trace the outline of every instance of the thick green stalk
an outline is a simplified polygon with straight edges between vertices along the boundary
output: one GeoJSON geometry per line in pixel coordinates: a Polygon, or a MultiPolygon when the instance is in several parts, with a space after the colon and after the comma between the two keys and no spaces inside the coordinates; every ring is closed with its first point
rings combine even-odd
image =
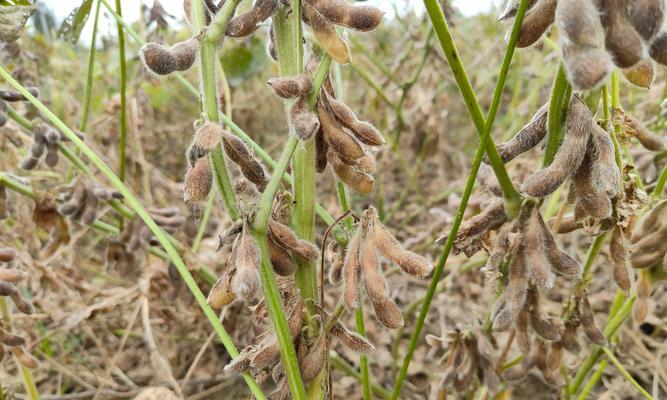
{"type": "MultiPolygon", "coordinates": [[[[492,101],[485,125],[481,130],[481,139],[466,184],[457,212],[448,237],[432,278],[418,318],[415,324],[409,345],[392,394],[392,399],[398,399],[411,361],[422,331],[429,309],[448,258],[453,246],[466,209],[468,201],[473,190],[478,172],[486,149],[488,154],[492,154],[488,145],[491,141],[491,134],[507,76],[518,38],[520,27],[528,5],[528,0],[521,0],[500,70],[492,101]]],[[[440,30],[447,25],[440,5],[437,0],[424,0],[429,15],[445,49],[455,49],[451,35],[441,36],[440,30]]],[[[450,60],[450,65],[458,60],[458,56],[454,60],[450,60]]],[[[461,73],[465,76],[465,70],[461,69],[461,73]]],[[[520,204],[516,208],[517,212],[520,204]]]]}
{"type": "MultiPolygon", "coordinates": [[[[119,148],[119,177],[121,181],[125,181],[126,169],[126,154],[127,132],[127,103],[126,99],[127,95],[127,71],[125,49],[125,36],[123,26],[117,22],[118,45],[119,53],[120,75],[120,93],[119,148]]],[[[121,0],[116,0],[116,13],[122,18],[121,0]]],[[[94,47],[94,42],[90,45],[94,47]]]]}
{"type": "MultiPolygon", "coordinates": [[[[482,136],[486,126],[486,122],[475,94],[462,62],[439,3],[434,0],[423,0],[426,8],[455,80],[479,135],[482,136]]],[[[518,213],[522,199],[520,195],[514,187],[492,138],[486,143],[486,150],[488,158],[502,190],[505,203],[505,211],[511,218],[515,217],[518,213]]],[[[510,50],[513,54],[513,46],[510,50]]]]}
{"type": "Polygon", "coordinates": [[[562,61],[559,66],[554,79],[550,97],[549,106],[548,121],[547,126],[548,136],[543,163],[544,167],[550,165],[554,158],[563,138],[563,120],[565,112],[569,104],[569,100],[567,95],[568,89],[571,87],[567,79],[567,75],[562,61]],[[564,103],[568,100],[568,104],[564,103]]]}
{"type": "MultiPolygon", "coordinates": [[[[0,77],[9,83],[13,88],[19,92],[31,103],[83,153],[100,171],[106,177],[113,187],[123,195],[125,201],[129,206],[144,222],[165,250],[171,261],[176,267],[185,283],[193,295],[219,337],[225,348],[232,358],[238,357],[238,352],[233,343],[230,336],[222,325],[213,309],[206,303],[206,299],[166,233],[155,222],[145,208],[125,184],[119,179],[105,162],[65,124],[42,103],[31,94],[9,74],[4,65],[0,64],[0,77]]],[[[264,395],[252,377],[248,374],[244,374],[243,377],[255,397],[259,399],[265,399],[264,395]]]]}
{"type": "MultiPolygon", "coordinates": [[[[208,119],[213,122],[218,122],[220,112],[219,108],[216,76],[217,48],[217,42],[206,34],[200,43],[200,55],[199,60],[201,83],[201,90],[203,110],[208,119]]],[[[239,219],[240,215],[234,190],[226,167],[221,145],[218,145],[210,154],[210,162],[216,187],[228,213],[233,220],[239,219]]],[[[226,2],[216,16],[215,20],[209,26],[208,31],[221,29],[222,33],[233,14],[240,0],[231,0],[226,2]]],[[[203,29],[206,25],[205,17],[206,10],[202,0],[192,1],[192,9],[195,31],[203,29]]]]}
{"type": "Polygon", "coordinates": [[[577,398],[577,400],[585,400],[589,398],[590,393],[597,383],[601,378],[608,364],[609,360],[603,360],[599,363],[598,367],[594,373],[591,378],[587,383],[582,390],[580,394],[577,398]]]}
{"type": "MultiPolygon", "coordinates": [[[[19,360],[15,358],[17,366],[21,372],[22,376],[28,399],[33,400],[39,400],[40,398],[39,392],[36,386],[31,370],[25,367],[19,360]]],[[[0,313],[4,322],[4,328],[11,333],[12,331],[12,324],[11,313],[4,297],[0,297],[0,313]]]]}

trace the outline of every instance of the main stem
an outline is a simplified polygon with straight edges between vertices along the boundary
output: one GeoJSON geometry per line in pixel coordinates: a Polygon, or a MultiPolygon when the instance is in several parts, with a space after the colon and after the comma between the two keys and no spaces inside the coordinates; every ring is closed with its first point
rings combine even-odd
{"type": "MultiPolygon", "coordinates": [[[[216,55],[218,40],[214,40],[207,35],[203,35],[200,45],[200,58],[201,91],[203,111],[209,121],[218,122],[220,113],[218,101],[216,74],[216,55]]],[[[236,220],[241,218],[232,184],[226,167],[221,145],[218,145],[210,154],[210,162],[215,184],[227,211],[232,219],[236,220]]],[[[241,0],[230,0],[225,3],[208,29],[220,29],[224,32],[226,26],[241,0]]],[[[192,1],[192,11],[194,19],[195,31],[203,29],[206,25],[205,15],[206,11],[202,0],[192,1]]]]}
{"type": "MultiPolygon", "coordinates": [[[[481,139],[466,184],[457,212],[444,248],[437,265],[413,331],[406,355],[398,376],[392,395],[393,400],[398,399],[424,325],[428,312],[461,223],[470,197],[475,184],[476,178],[486,149],[491,159],[490,148],[496,149],[491,140],[491,133],[507,76],[518,38],[520,27],[528,5],[528,0],[521,0],[507,48],[503,59],[489,112],[481,132],[481,139]]],[[[440,39],[451,66],[454,70],[453,63],[457,62],[461,69],[459,73],[465,76],[465,71],[460,64],[452,38],[448,33],[447,24],[441,7],[437,0],[423,0],[435,29],[440,39]],[[449,50],[453,49],[454,53],[450,54],[449,50]]],[[[519,211],[520,203],[512,206],[512,210],[519,211]]],[[[479,106],[475,101],[476,106],[471,108],[479,110],[479,106]]],[[[474,97],[474,93],[470,87],[470,94],[474,97]]],[[[469,83],[466,78],[462,81],[469,83]]],[[[471,113],[475,120],[475,114],[471,113]]],[[[460,90],[465,94],[465,90],[460,90]]]]}
{"type": "MultiPolygon", "coordinates": [[[[127,81],[127,74],[125,48],[125,37],[123,28],[121,24],[117,23],[118,44],[119,52],[120,76],[120,102],[119,137],[119,177],[121,181],[125,181],[126,169],[126,153],[127,131],[126,103],[127,81]]],[[[115,4],[117,14],[122,17],[121,0],[116,0],[115,4]]],[[[91,46],[95,47],[95,44],[91,42],[91,46]]]]}

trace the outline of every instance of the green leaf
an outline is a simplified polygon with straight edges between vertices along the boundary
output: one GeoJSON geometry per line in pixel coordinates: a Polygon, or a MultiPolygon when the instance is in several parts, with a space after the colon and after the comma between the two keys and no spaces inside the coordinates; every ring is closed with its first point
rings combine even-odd
{"type": "Polygon", "coordinates": [[[74,9],[63,22],[58,32],[58,36],[62,38],[63,40],[68,41],[74,44],[78,41],[81,33],[87,21],[93,4],[93,0],[83,0],[80,6],[74,9]]]}
{"type": "Polygon", "coordinates": [[[250,40],[241,43],[235,46],[228,46],[233,43],[227,43],[226,49],[221,57],[221,63],[227,77],[228,81],[231,86],[237,86],[246,80],[258,74],[262,70],[267,58],[262,41],[256,37],[252,37],[250,40]]]}

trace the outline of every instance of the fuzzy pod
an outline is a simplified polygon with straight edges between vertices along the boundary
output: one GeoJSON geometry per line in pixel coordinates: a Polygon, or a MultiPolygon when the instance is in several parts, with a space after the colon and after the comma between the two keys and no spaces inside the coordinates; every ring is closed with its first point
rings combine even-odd
{"type": "Polygon", "coordinates": [[[363,230],[361,227],[357,227],[355,234],[349,243],[343,266],[344,294],[343,296],[346,307],[350,310],[358,309],[360,302],[360,292],[359,288],[361,271],[360,253],[363,239],[363,230]]]}
{"type": "Polygon", "coordinates": [[[600,0],[603,11],[599,16],[605,32],[605,48],[612,54],[614,62],[619,68],[627,68],[633,66],[642,59],[643,53],[643,43],[640,36],[629,21],[627,17],[627,0],[600,0]]]}
{"type": "Polygon", "coordinates": [[[338,284],[341,282],[344,262],[344,258],[339,252],[335,252],[332,260],[330,269],[328,274],[329,282],[333,284],[338,284]]]}
{"type": "Polygon", "coordinates": [[[667,65],[667,32],[664,31],[659,33],[657,37],[654,39],[649,48],[649,53],[652,59],[659,63],[663,65],[667,65]]]}
{"type": "Polygon", "coordinates": [[[369,174],[373,174],[376,170],[377,166],[375,158],[373,154],[368,153],[356,160],[355,164],[356,168],[365,173],[369,174]]]}
{"type": "Polygon", "coordinates": [[[634,244],[641,240],[643,238],[651,233],[655,228],[656,224],[664,225],[663,220],[663,212],[667,207],[667,199],[666,199],[656,204],[643,218],[640,225],[633,232],[631,239],[631,243],[634,244]]]}
{"type": "Polygon", "coordinates": [[[192,168],[189,169],[185,176],[184,191],[184,200],[186,204],[195,204],[204,200],[208,195],[212,186],[212,173],[210,164],[208,158],[204,157],[199,159],[192,168]]]}
{"type": "Polygon", "coordinates": [[[236,297],[231,288],[231,280],[232,274],[227,273],[219,279],[211,288],[205,302],[215,310],[219,310],[223,307],[231,303],[236,297]]]}
{"type": "Polygon", "coordinates": [[[245,178],[256,186],[258,190],[263,192],[269,182],[269,178],[261,162],[256,159],[250,149],[237,136],[225,131],[222,137],[223,147],[227,155],[234,163],[238,165],[245,178]]]}
{"type": "Polygon", "coordinates": [[[578,221],[572,217],[567,217],[561,218],[557,228],[556,225],[557,216],[548,221],[550,229],[554,229],[555,233],[562,234],[569,233],[583,228],[584,224],[578,221]]]}
{"type": "MultiPolygon", "coordinates": [[[[29,275],[26,272],[14,269],[0,269],[0,280],[10,282],[15,284],[24,279],[29,275]]],[[[3,254],[6,249],[0,249],[0,262],[7,262],[8,257],[6,257],[7,253],[3,254]]]]}
{"type": "MultiPolygon", "coordinates": [[[[482,209],[481,212],[471,217],[466,221],[464,226],[460,229],[457,235],[457,240],[470,237],[475,236],[487,231],[497,229],[505,223],[508,219],[506,214],[505,214],[503,202],[502,200],[495,200],[482,209]]],[[[444,244],[447,239],[447,234],[435,240],[437,244],[444,244]]]]}
{"type": "Polygon", "coordinates": [[[289,113],[290,120],[296,135],[301,140],[308,140],[320,129],[320,121],[317,116],[310,109],[308,102],[308,97],[304,96],[298,99],[291,107],[289,113]]]}
{"type": "Polygon", "coordinates": [[[80,218],[82,223],[86,225],[91,225],[95,220],[97,216],[97,212],[99,207],[99,199],[91,193],[90,189],[87,189],[88,194],[86,197],[85,209],[80,218]]]}
{"type": "Polygon", "coordinates": [[[267,81],[267,85],[271,88],[274,93],[280,97],[286,99],[307,96],[311,93],[313,88],[311,79],[306,74],[302,74],[294,77],[280,77],[272,78],[267,81]]]}
{"type": "Polygon", "coordinates": [[[648,302],[652,286],[650,279],[646,273],[640,273],[638,278],[636,287],[637,295],[637,301],[635,304],[633,311],[633,316],[635,320],[639,323],[643,322],[647,316],[649,307],[648,302]]]}
{"type": "Polygon", "coordinates": [[[633,268],[638,269],[648,268],[654,266],[662,261],[665,254],[665,249],[660,249],[647,253],[635,252],[633,247],[633,252],[630,258],[630,262],[633,268]]]}
{"type": "Polygon", "coordinates": [[[361,194],[368,194],[373,190],[375,181],[371,175],[346,164],[337,155],[330,152],[328,155],[328,161],[332,166],[338,178],[355,191],[361,194]]]}
{"type": "Polygon", "coordinates": [[[58,212],[63,215],[70,217],[76,215],[79,211],[85,207],[85,203],[87,194],[86,185],[81,181],[77,180],[73,185],[68,188],[68,191],[64,199],[66,201],[57,208],[58,212]]]}
{"type": "Polygon", "coordinates": [[[580,264],[572,257],[559,247],[551,231],[540,216],[539,220],[541,227],[542,244],[543,244],[547,258],[556,272],[567,279],[572,279],[579,276],[581,274],[582,268],[580,264]]]}
{"type": "Polygon", "coordinates": [[[596,89],[605,82],[613,69],[613,64],[610,55],[604,50],[597,48],[587,48],[583,50],[563,43],[563,56],[568,79],[575,89],[583,91],[596,89]]]}
{"type": "Polygon", "coordinates": [[[298,267],[288,252],[282,247],[276,243],[273,237],[269,236],[268,244],[272,266],[274,271],[281,276],[289,276],[296,272],[298,267]]]}
{"type": "Polygon", "coordinates": [[[326,138],[331,148],[342,158],[352,160],[356,160],[362,157],[365,153],[363,149],[356,139],[346,132],[345,132],[340,124],[322,102],[318,102],[317,108],[318,110],[318,115],[326,138]]]}
{"type": "Polygon", "coordinates": [[[560,340],[560,335],[559,330],[553,319],[541,310],[539,292],[533,287],[529,292],[530,311],[529,313],[531,326],[536,333],[546,340],[551,341],[556,341],[560,340]]]}
{"type": "Polygon", "coordinates": [[[580,322],[578,318],[570,318],[564,322],[564,326],[561,334],[561,338],[560,342],[566,350],[572,354],[577,354],[581,351],[581,347],[577,339],[577,330],[579,326],[580,322]]]}
{"type": "Polygon", "coordinates": [[[269,220],[269,229],[276,243],[286,249],[291,251],[308,261],[315,261],[319,255],[319,250],[315,245],[307,241],[299,239],[296,235],[289,227],[274,220],[269,220]]]}
{"type": "Polygon", "coordinates": [[[307,23],[311,26],[315,38],[324,51],[336,62],[340,64],[348,64],[351,59],[351,55],[349,47],[337,31],[334,25],[329,22],[324,18],[307,2],[303,2],[303,17],[307,23]]]}
{"type": "Polygon", "coordinates": [[[146,67],[153,72],[159,75],[167,75],[176,71],[186,71],[194,64],[199,44],[199,39],[195,36],[183,42],[177,43],[170,47],[161,44],[149,42],[142,46],[139,51],[139,55],[146,67]]]}
{"type": "Polygon", "coordinates": [[[667,245],[664,240],[667,235],[667,225],[658,226],[654,225],[650,227],[651,231],[633,244],[632,249],[633,254],[642,255],[657,251],[662,251],[667,245]]]}
{"type": "Polygon", "coordinates": [[[586,152],[589,133],[592,128],[592,117],[585,103],[578,96],[573,96],[565,122],[565,138],[558,151],[552,163],[547,167],[535,173],[526,179],[521,188],[523,192],[532,197],[544,197],[554,192],[579,166],[586,152]]]}
{"type": "Polygon", "coordinates": [[[374,312],[379,322],[388,329],[397,329],[403,326],[404,323],[402,315],[399,308],[392,300],[387,297],[385,297],[378,301],[372,301],[374,312]]]}
{"type": "Polygon", "coordinates": [[[22,347],[12,347],[11,350],[13,354],[20,363],[27,368],[34,369],[38,368],[40,364],[38,360],[34,357],[28,353],[24,351],[22,347]]]}
{"type": "Polygon", "coordinates": [[[518,314],[524,306],[527,298],[529,272],[523,255],[524,247],[522,244],[514,256],[509,266],[508,277],[508,282],[501,298],[498,302],[498,306],[494,311],[492,318],[493,322],[493,329],[496,331],[505,331],[513,324],[518,314]]]}
{"type": "Polygon", "coordinates": [[[24,300],[17,291],[9,295],[14,303],[17,309],[21,312],[27,315],[31,315],[34,311],[34,307],[31,303],[24,300]]]}
{"type": "Polygon", "coordinates": [[[309,346],[307,352],[303,358],[299,360],[299,364],[303,381],[308,382],[312,381],[320,372],[324,367],[326,363],[328,355],[326,339],[326,334],[321,333],[317,341],[313,345],[309,346]]]}
{"type": "Polygon", "coordinates": [[[326,168],[328,164],[328,141],[326,140],[324,132],[321,126],[315,134],[316,160],[316,171],[321,174],[326,168]]]}
{"type": "Polygon", "coordinates": [[[370,146],[380,146],[385,144],[386,142],[378,130],[371,124],[364,121],[360,121],[350,107],[341,101],[334,98],[325,91],[325,96],[329,107],[337,119],[343,126],[351,131],[360,142],[370,146]]]}
{"type": "Polygon", "coordinates": [[[547,259],[545,250],[543,244],[544,239],[542,233],[542,227],[540,220],[539,211],[534,207],[525,228],[525,242],[523,254],[528,270],[530,280],[539,287],[546,290],[553,288],[555,281],[555,275],[551,270],[551,264],[547,259]]]}
{"type": "MultiPolygon", "coordinates": [[[[8,263],[13,261],[14,260],[16,256],[16,250],[10,247],[3,247],[5,248],[0,248],[0,262],[4,263],[8,263]]],[[[8,279],[0,279],[3,280],[10,280],[8,279]]]]}
{"type": "Polygon", "coordinates": [[[654,60],[648,59],[643,59],[633,66],[622,70],[625,77],[631,84],[644,89],[649,89],[654,81],[656,72],[654,60]]]}
{"type": "Polygon", "coordinates": [[[371,342],[366,338],[357,333],[350,330],[339,321],[337,321],[333,326],[330,333],[337,338],[343,345],[358,353],[367,354],[372,352],[376,349],[371,342]]]}
{"type": "Polygon", "coordinates": [[[23,346],[26,342],[24,338],[20,336],[15,335],[5,332],[0,328],[0,343],[10,347],[23,346]]]}
{"type": "Polygon", "coordinates": [[[608,344],[607,340],[602,332],[595,324],[594,317],[587,297],[584,296],[579,299],[578,310],[581,322],[581,326],[587,338],[593,343],[602,346],[607,346],[608,344]]]}
{"type": "Polygon", "coordinates": [[[665,4],[664,0],[632,0],[627,2],[627,18],[634,28],[647,43],[652,41],[660,30],[664,20],[665,4]]]}
{"type": "Polygon", "coordinates": [[[378,252],[391,261],[397,264],[402,270],[411,275],[423,278],[429,278],[433,271],[433,265],[423,257],[413,252],[403,249],[398,241],[387,229],[378,218],[376,210],[371,206],[367,211],[370,215],[373,221],[372,225],[373,231],[368,233],[372,235],[378,252]]]}
{"type": "Polygon", "coordinates": [[[236,271],[231,281],[231,288],[238,298],[247,301],[251,300],[255,295],[260,286],[259,265],[259,250],[247,231],[245,227],[236,246],[235,245],[233,260],[236,271]]]}
{"type": "Polygon", "coordinates": [[[556,12],[557,0],[538,0],[525,16],[521,27],[516,47],[523,48],[530,46],[539,40],[542,35],[544,34],[554,21],[556,12]]]}
{"type": "Polygon", "coordinates": [[[598,170],[595,166],[597,160],[594,159],[595,155],[594,147],[591,142],[589,150],[583,160],[573,177],[572,182],[572,189],[577,193],[577,209],[575,212],[575,218],[580,219],[581,212],[595,219],[600,220],[610,218],[612,214],[612,206],[610,198],[608,194],[604,192],[598,181],[598,175],[594,172],[598,170]]]}
{"type": "Polygon", "coordinates": [[[591,167],[591,173],[593,177],[593,182],[597,189],[611,198],[621,195],[622,186],[621,179],[621,173],[615,159],[615,151],[612,139],[608,132],[595,123],[592,123],[593,129],[591,135],[591,143],[594,148],[596,158],[591,167]]]}
{"type": "Polygon", "coordinates": [[[610,244],[610,254],[613,265],[613,274],[614,280],[621,290],[625,291],[626,293],[630,290],[631,284],[631,280],[627,265],[628,256],[623,233],[620,227],[616,226],[612,233],[610,244]]]}
{"type": "Polygon", "coordinates": [[[543,139],[547,132],[547,122],[549,105],[545,104],[534,114],[530,122],[527,124],[509,141],[498,145],[498,150],[504,163],[507,163],[519,155],[537,146],[543,139]]]}
{"type": "MultiPolygon", "coordinates": [[[[503,9],[503,10],[499,16],[498,19],[499,22],[515,17],[519,7],[520,0],[507,0],[503,9]]],[[[528,0],[528,10],[532,7],[537,0],[528,0]]]]}
{"type": "MultiPolygon", "coordinates": [[[[27,99],[22,93],[12,90],[0,89],[0,100],[8,102],[12,102],[27,101],[27,99]]],[[[38,88],[34,87],[27,87],[28,92],[34,97],[38,98],[40,93],[38,88]]]]}
{"type": "Polygon", "coordinates": [[[220,124],[208,121],[205,122],[205,123],[199,126],[196,130],[193,141],[190,146],[187,153],[188,161],[190,166],[193,166],[197,160],[207,155],[211,151],[215,149],[219,144],[224,132],[224,128],[220,124]]]}
{"type": "Polygon", "coordinates": [[[5,281],[0,281],[0,296],[10,296],[18,293],[16,286],[13,283],[5,281]]]}
{"type": "Polygon", "coordinates": [[[336,25],[341,25],[351,29],[364,32],[375,29],[382,21],[384,13],[376,7],[351,5],[345,0],[306,0],[305,3],[311,6],[326,20],[336,25]]]}
{"type": "Polygon", "coordinates": [[[278,0],[256,0],[253,6],[250,10],[231,19],[227,26],[225,34],[231,37],[244,37],[249,35],[256,31],[259,27],[259,24],[272,16],[276,11],[278,7],[278,0]]]}
{"type": "Polygon", "coordinates": [[[380,301],[386,297],[386,291],[387,287],[385,279],[378,271],[378,265],[379,261],[377,255],[375,247],[376,247],[372,236],[367,236],[362,249],[360,262],[362,267],[366,292],[369,298],[373,301],[380,301]]]}

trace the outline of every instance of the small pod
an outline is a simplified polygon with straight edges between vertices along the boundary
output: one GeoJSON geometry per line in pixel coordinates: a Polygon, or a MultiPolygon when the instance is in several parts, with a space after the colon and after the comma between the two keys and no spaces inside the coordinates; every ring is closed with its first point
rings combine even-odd
{"type": "Polygon", "coordinates": [[[551,270],[551,265],[547,258],[543,243],[544,239],[541,234],[542,226],[539,220],[540,217],[537,209],[533,208],[532,212],[525,229],[525,245],[523,255],[525,258],[525,262],[529,269],[529,277],[532,282],[541,288],[547,290],[553,288],[555,281],[555,275],[551,270]]]}
{"type": "Polygon", "coordinates": [[[25,367],[30,369],[34,369],[38,368],[40,364],[38,360],[28,353],[24,351],[22,347],[12,347],[11,350],[14,355],[19,362],[25,367]]]}
{"type": "Polygon", "coordinates": [[[262,164],[256,159],[251,151],[247,147],[243,141],[236,136],[228,132],[224,131],[222,136],[223,142],[223,147],[227,155],[232,161],[238,165],[245,178],[256,186],[259,191],[263,192],[269,182],[269,178],[262,164]]]}
{"type": "Polygon", "coordinates": [[[269,249],[271,262],[274,270],[278,275],[283,276],[289,276],[293,274],[299,268],[296,264],[292,259],[289,253],[283,248],[279,245],[275,243],[274,239],[270,236],[268,241],[268,245],[269,249]]]}
{"type": "Polygon", "coordinates": [[[533,148],[539,144],[545,136],[547,132],[547,123],[549,106],[547,102],[533,116],[530,122],[526,125],[509,141],[498,145],[498,150],[504,163],[507,163],[519,155],[533,148]]]}
{"type": "Polygon", "coordinates": [[[232,259],[233,260],[236,271],[231,281],[231,288],[238,298],[247,301],[252,300],[260,286],[259,265],[259,251],[257,247],[247,231],[245,227],[238,242],[235,247],[232,259]]]}
{"type": "Polygon", "coordinates": [[[303,381],[308,382],[312,381],[320,372],[325,366],[328,356],[326,338],[325,334],[321,333],[317,341],[311,346],[309,346],[307,352],[303,358],[299,360],[299,364],[303,381]]]}
{"type": "Polygon", "coordinates": [[[517,316],[524,306],[526,301],[528,289],[528,276],[529,272],[523,256],[524,249],[522,245],[517,251],[510,264],[508,274],[508,282],[502,296],[498,301],[498,305],[494,311],[492,318],[493,320],[493,329],[496,331],[504,331],[510,328],[517,316]]]}
{"type": "Polygon", "coordinates": [[[358,309],[360,300],[360,292],[359,288],[361,269],[360,254],[363,238],[363,229],[359,226],[358,226],[355,234],[349,244],[343,266],[344,290],[344,299],[346,307],[350,310],[358,309]]]}
{"type": "Polygon", "coordinates": [[[586,152],[589,134],[592,128],[592,117],[585,103],[578,96],[573,96],[565,122],[565,138],[551,165],[535,173],[526,179],[521,188],[523,192],[532,197],[544,197],[554,192],[580,165],[586,152]]]}
{"type": "Polygon", "coordinates": [[[322,127],[321,126],[315,134],[316,160],[316,171],[321,174],[326,168],[328,164],[328,142],[325,137],[322,127]]]}
{"type": "Polygon", "coordinates": [[[230,303],[237,297],[231,289],[231,274],[225,273],[211,288],[206,301],[209,306],[216,310],[219,310],[230,303]]]}
{"type": "Polygon", "coordinates": [[[290,109],[289,116],[296,135],[301,140],[308,140],[320,129],[320,121],[317,116],[310,109],[308,102],[308,97],[303,96],[294,103],[290,109]]]}
{"type": "Polygon", "coordinates": [[[384,139],[378,130],[374,126],[367,122],[359,120],[352,110],[344,103],[334,98],[325,91],[327,102],[331,110],[341,124],[352,132],[359,141],[370,146],[380,146],[386,143],[384,139]]]}
{"type": "Polygon", "coordinates": [[[322,102],[318,102],[317,108],[320,121],[322,127],[326,138],[330,146],[337,154],[345,159],[356,160],[362,157],[365,153],[363,149],[356,139],[346,132],[345,132],[340,124],[325,106],[322,102]]]}
{"type": "Polygon", "coordinates": [[[613,264],[613,276],[616,283],[622,291],[629,292],[631,285],[631,280],[627,265],[627,250],[623,233],[620,227],[616,226],[612,233],[610,245],[610,254],[613,264]]]}
{"type": "MultiPolygon", "coordinates": [[[[8,102],[12,102],[27,101],[27,98],[21,93],[16,91],[0,89],[0,100],[8,102]]],[[[34,87],[28,87],[27,90],[33,97],[39,97],[39,92],[38,88],[34,87]]]]}
{"type": "Polygon", "coordinates": [[[326,20],[336,25],[341,25],[357,31],[369,31],[374,29],[381,23],[384,13],[376,7],[368,6],[360,6],[352,5],[345,0],[305,0],[305,3],[311,6],[326,20]]]}
{"type": "Polygon", "coordinates": [[[244,37],[249,35],[256,31],[259,28],[259,24],[272,16],[276,11],[278,7],[278,0],[256,0],[252,8],[248,11],[231,19],[227,26],[225,34],[231,37],[244,37]]]}
{"type": "Polygon", "coordinates": [[[525,16],[521,27],[517,44],[517,47],[523,48],[533,45],[544,34],[554,21],[556,12],[557,0],[538,0],[537,2],[525,16]]]}
{"type": "Polygon", "coordinates": [[[347,44],[341,37],[335,28],[335,26],[322,17],[308,2],[303,2],[303,18],[311,27],[316,40],[325,52],[338,64],[348,64],[351,59],[351,55],[350,50],[347,44]]]}
{"type": "Polygon", "coordinates": [[[282,77],[272,78],[267,81],[267,83],[274,93],[280,97],[285,99],[301,97],[309,95],[312,91],[312,82],[308,76],[303,74],[292,77],[282,77]]]}
{"type": "Polygon", "coordinates": [[[329,152],[328,157],[328,161],[332,166],[338,178],[355,191],[361,194],[369,194],[373,189],[375,181],[372,176],[345,163],[335,154],[329,152]]]}
{"type": "Polygon", "coordinates": [[[269,223],[269,229],[277,244],[284,248],[292,251],[309,262],[318,259],[319,251],[315,245],[307,241],[298,239],[295,233],[288,227],[272,219],[269,223]]]}
{"type": "Polygon", "coordinates": [[[177,43],[170,47],[156,43],[147,43],[140,48],[139,55],[146,67],[158,75],[167,75],[176,71],[187,71],[194,63],[199,45],[199,38],[195,36],[183,42],[177,43]]]}
{"type": "MultiPolygon", "coordinates": [[[[8,263],[13,261],[14,260],[16,256],[16,250],[10,247],[3,247],[5,248],[0,248],[0,262],[4,263],[8,263]]],[[[8,279],[1,279],[4,280],[10,280],[8,279]]]]}
{"type": "Polygon", "coordinates": [[[581,266],[577,261],[564,251],[558,247],[557,243],[550,229],[546,225],[540,215],[542,243],[544,247],[547,258],[557,274],[564,276],[567,279],[572,279],[579,276],[582,270],[581,266]]]}
{"type": "Polygon", "coordinates": [[[343,345],[358,353],[366,354],[375,350],[373,344],[366,338],[355,332],[351,331],[347,328],[338,320],[334,325],[331,330],[332,335],[336,337],[343,345]]]}
{"type": "Polygon", "coordinates": [[[199,159],[192,168],[189,169],[185,176],[184,191],[184,200],[186,204],[194,204],[203,201],[208,195],[212,186],[212,174],[210,164],[208,158],[204,157],[199,159]]]}
{"type": "Polygon", "coordinates": [[[633,66],[629,68],[624,69],[623,73],[625,77],[631,84],[644,89],[650,89],[655,78],[655,64],[653,60],[649,59],[643,59],[633,66]]]}
{"type": "Polygon", "coordinates": [[[608,342],[604,335],[596,325],[594,319],[588,298],[584,296],[579,299],[578,309],[581,321],[581,326],[586,336],[593,343],[602,346],[607,346],[608,342]]]}
{"type": "Polygon", "coordinates": [[[190,166],[194,165],[198,159],[203,157],[218,146],[224,132],[224,128],[220,124],[207,121],[198,127],[197,126],[193,141],[190,146],[187,153],[188,162],[190,166]]]}

